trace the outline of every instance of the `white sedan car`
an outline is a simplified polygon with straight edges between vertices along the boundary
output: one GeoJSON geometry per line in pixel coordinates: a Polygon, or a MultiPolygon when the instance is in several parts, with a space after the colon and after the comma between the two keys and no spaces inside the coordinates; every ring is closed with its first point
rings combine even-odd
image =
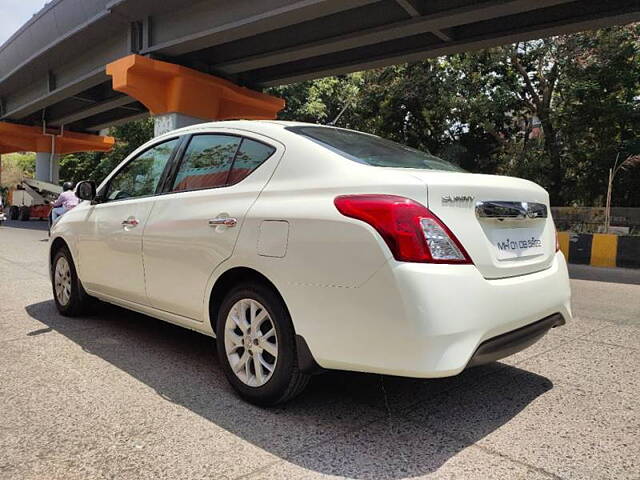
{"type": "Polygon", "coordinates": [[[62,315],[80,315],[98,298],[217,338],[219,360],[229,381],[244,399],[267,406],[290,399],[302,390],[313,373],[327,368],[424,378],[456,375],[466,368],[505,357],[531,345],[551,329],[570,320],[570,292],[566,263],[558,248],[546,190],[531,182],[515,178],[467,173],[437,157],[367,134],[328,126],[274,121],[232,121],[203,124],[171,132],[147,143],[122,162],[97,189],[91,182],[81,182],[76,189],[84,202],[63,216],[51,231],[50,262],[55,304],[62,315]]]}

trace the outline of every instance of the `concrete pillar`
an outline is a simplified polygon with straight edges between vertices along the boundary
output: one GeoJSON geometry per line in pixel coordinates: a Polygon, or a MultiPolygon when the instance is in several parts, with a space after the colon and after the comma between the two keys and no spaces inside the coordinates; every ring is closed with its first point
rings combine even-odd
{"type": "Polygon", "coordinates": [[[60,155],[54,154],[52,159],[51,153],[44,152],[36,153],[36,163],[35,176],[36,180],[57,184],[59,180],[59,161],[60,155]],[[51,163],[53,160],[53,166],[51,163]]]}
{"type": "Polygon", "coordinates": [[[154,135],[157,136],[164,134],[176,129],[201,123],[207,122],[207,120],[179,113],[168,113],[154,116],[154,135]]]}

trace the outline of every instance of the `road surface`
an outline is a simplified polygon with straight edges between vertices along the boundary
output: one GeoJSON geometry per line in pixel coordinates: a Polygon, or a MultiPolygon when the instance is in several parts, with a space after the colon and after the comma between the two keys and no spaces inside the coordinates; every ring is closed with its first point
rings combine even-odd
{"type": "Polygon", "coordinates": [[[640,478],[640,271],[572,267],[575,320],[569,325],[556,329],[535,346],[504,361],[470,370],[451,379],[419,380],[337,372],[315,377],[307,391],[292,403],[276,409],[260,409],[238,400],[228,385],[214,356],[212,341],[207,337],[108,305],[92,318],[70,319],[57,315],[52,299],[46,265],[48,241],[43,222],[9,222],[0,228],[0,479],[220,479],[347,478],[368,479],[439,478],[483,479],[640,478]]]}

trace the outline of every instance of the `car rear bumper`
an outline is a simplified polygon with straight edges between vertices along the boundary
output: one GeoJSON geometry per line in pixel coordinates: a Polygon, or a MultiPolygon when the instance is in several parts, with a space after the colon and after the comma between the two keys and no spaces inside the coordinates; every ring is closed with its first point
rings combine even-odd
{"type": "Polygon", "coordinates": [[[480,344],[467,364],[467,368],[493,362],[519,352],[531,346],[539,340],[552,328],[566,324],[564,317],[561,314],[557,313],[531,324],[487,340],[480,344]]]}
{"type": "Polygon", "coordinates": [[[297,333],[304,338],[315,361],[323,368],[349,370],[424,378],[456,375],[469,366],[504,357],[529,346],[543,336],[551,326],[560,325],[571,320],[569,279],[564,257],[559,252],[550,267],[540,272],[510,278],[491,280],[485,279],[473,265],[442,265],[403,263],[391,260],[359,288],[343,288],[302,285],[286,285],[283,294],[291,313],[297,333]]]}

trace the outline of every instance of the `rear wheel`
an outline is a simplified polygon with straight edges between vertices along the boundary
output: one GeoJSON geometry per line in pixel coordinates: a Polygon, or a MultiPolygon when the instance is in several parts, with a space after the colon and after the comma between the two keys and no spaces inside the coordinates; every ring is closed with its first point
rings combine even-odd
{"type": "Polygon", "coordinates": [[[52,265],[52,283],[54,299],[57,308],[60,314],[72,317],[90,313],[95,301],[93,297],[89,296],[84,289],[79,279],[69,250],[65,247],[61,247],[55,254],[52,265]]]}
{"type": "Polygon", "coordinates": [[[19,210],[19,220],[22,221],[26,221],[30,220],[30,208],[26,206],[22,206],[19,210]]]}
{"type": "Polygon", "coordinates": [[[284,402],[301,393],[309,380],[309,376],[300,372],[297,362],[295,334],[286,306],[274,290],[267,285],[256,283],[236,287],[227,294],[220,308],[217,320],[218,357],[229,382],[243,398],[255,404],[269,406],[284,402]]]}

